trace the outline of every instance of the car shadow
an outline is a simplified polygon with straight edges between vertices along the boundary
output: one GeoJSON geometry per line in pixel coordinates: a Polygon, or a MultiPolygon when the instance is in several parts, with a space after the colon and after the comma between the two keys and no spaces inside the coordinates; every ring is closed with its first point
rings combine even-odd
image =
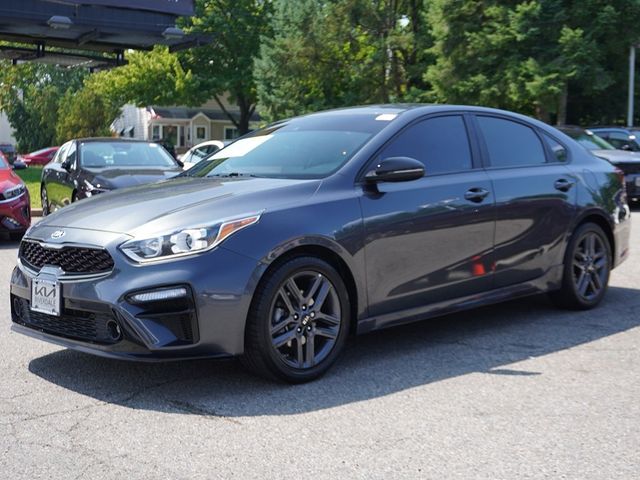
{"type": "Polygon", "coordinates": [[[588,312],[569,312],[556,309],[543,295],[368,334],[353,339],[341,359],[326,376],[314,382],[296,386],[273,383],[247,374],[236,360],[191,361],[179,363],[143,364],[106,359],[68,350],[58,351],[30,361],[29,369],[32,373],[63,388],[106,402],[132,408],[164,412],[228,418],[247,416],[294,414],[320,410],[379,397],[450,378],[473,373],[527,377],[543,373],[524,369],[514,363],[567,349],[640,326],[640,291],[612,286],[602,307],[588,312]]]}

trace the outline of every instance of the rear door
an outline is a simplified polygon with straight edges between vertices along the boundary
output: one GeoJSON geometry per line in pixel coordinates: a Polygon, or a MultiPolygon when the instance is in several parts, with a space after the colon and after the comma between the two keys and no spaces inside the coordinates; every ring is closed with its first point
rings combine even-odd
{"type": "Polygon", "coordinates": [[[494,200],[488,175],[480,166],[476,144],[470,141],[465,116],[461,114],[446,114],[421,120],[408,126],[389,142],[373,160],[372,164],[385,158],[402,156],[414,158],[424,163],[426,174],[419,180],[397,183],[379,183],[376,190],[368,190],[364,185],[360,200],[364,219],[368,298],[371,316],[382,315],[476,293],[490,288],[494,227],[494,200]]]}
{"type": "Polygon", "coordinates": [[[562,264],[565,244],[564,240],[576,213],[576,196],[575,179],[566,165],[567,151],[558,140],[530,125],[511,118],[477,114],[475,118],[484,160],[495,194],[496,229],[495,234],[495,268],[494,287],[502,287],[532,280],[545,274],[549,269],[562,264]]]}

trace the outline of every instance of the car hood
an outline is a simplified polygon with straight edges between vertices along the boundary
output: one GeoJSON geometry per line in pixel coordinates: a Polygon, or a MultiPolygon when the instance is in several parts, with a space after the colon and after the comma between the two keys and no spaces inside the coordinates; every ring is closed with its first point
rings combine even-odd
{"type": "Polygon", "coordinates": [[[19,176],[15,174],[13,170],[9,169],[0,169],[0,193],[5,191],[7,189],[23,183],[19,176]]]}
{"type": "Polygon", "coordinates": [[[137,236],[164,232],[169,230],[213,224],[219,221],[257,213],[289,203],[299,203],[312,196],[320,184],[320,180],[297,180],[254,178],[196,178],[182,177],[173,180],[105,193],[70,205],[46,217],[34,227],[49,227],[74,228],[121,233],[137,236]]]}
{"type": "Polygon", "coordinates": [[[635,152],[631,152],[620,150],[608,150],[605,149],[601,150],[592,150],[591,152],[596,156],[604,159],[614,164],[623,162],[626,163],[632,162],[636,162],[640,163],[640,155],[635,152]]]}
{"type": "Polygon", "coordinates": [[[139,168],[101,169],[85,169],[84,178],[95,186],[99,185],[103,188],[114,189],[131,187],[168,179],[174,177],[183,171],[177,167],[175,168],[151,168],[143,169],[139,168]]]}

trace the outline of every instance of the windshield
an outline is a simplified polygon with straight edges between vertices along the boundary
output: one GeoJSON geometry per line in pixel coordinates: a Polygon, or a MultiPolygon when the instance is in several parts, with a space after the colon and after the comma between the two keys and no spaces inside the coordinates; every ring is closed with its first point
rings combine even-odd
{"type": "Polygon", "coordinates": [[[615,148],[609,143],[600,137],[590,132],[566,132],[566,133],[584,147],[589,150],[615,150],[615,148]]]}
{"type": "Polygon", "coordinates": [[[371,137],[384,128],[396,115],[389,116],[379,121],[380,115],[357,115],[335,114],[303,117],[268,127],[241,138],[198,164],[199,168],[188,170],[188,176],[252,176],[276,178],[306,179],[323,178],[334,172],[347,162],[371,137]]]}
{"type": "Polygon", "coordinates": [[[90,142],[82,143],[81,150],[80,162],[83,167],[88,168],[127,167],[175,167],[177,165],[173,159],[161,146],[154,143],[132,142],[106,142],[90,142]]]}
{"type": "Polygon", "coordinates": [[[0,170],[9,168],[9,166],[3,154],[1,152],[0,154],[0,170]]]}

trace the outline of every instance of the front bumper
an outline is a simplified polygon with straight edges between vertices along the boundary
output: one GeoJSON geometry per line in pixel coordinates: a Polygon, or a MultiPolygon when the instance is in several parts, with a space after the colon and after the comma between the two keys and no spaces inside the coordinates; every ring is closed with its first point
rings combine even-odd
{"type": "Polygon", "coordinates": [[[27,192],[14,199],[0,202],[0,230],[7,232],[23,232],[27,230],[31,222],[29,194],[27,192]]]}
{"type": "MultiPolygon", "coordinates": [[[[241,354],[244,348],[244,327],[253,291],[263,267],[255,260],[220,247],[209,252],[175,261],[141,266],[132,264],[116,248],[127,237],[108,234],[108,249],[115,262],[114,270],[99,277],[79,279],[59,277],[62,300],[60,317],[30,311],[32,280],[38,275],[20,263],[13,271],[10,290],[13,330],[46,341],[85,352],[113,358],[146,361],[151,361],[230,356],[241,354]],[[153,291],[171,287],[183,287],[188,293],[185,298],[142,304],[131,299],[133,293],[153,291]]],[[[82,245],[92,245],[90,236],[99,235],[105,237],[105,232],[75,231],[68,229],[67,242],[78,243],[78,237],[83,237],[82,245]]],[[[40,237],[48,238],[50,232],[46,231],[40,237]]]]}
{"type": "Polygon", "coordinates": [[[640,174],[626,174],[625,177],[627,196],[630,199],[636,200],[640,199],[640,174]]]}

